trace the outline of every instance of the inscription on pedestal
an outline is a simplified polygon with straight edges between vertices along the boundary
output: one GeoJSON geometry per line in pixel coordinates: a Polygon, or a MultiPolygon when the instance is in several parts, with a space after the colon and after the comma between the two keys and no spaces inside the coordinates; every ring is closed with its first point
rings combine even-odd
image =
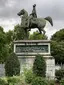
{"type": "Polygon", "coordinates": [[[34,55],[33,56],[38,54],[45,55],[50,55],[50,41],[45,40],[47,41],[39,40],[23,40],[19,41],[15,41],[14,44],[14,51],[17,55],[28,56],[28,55],[30,56],[34,55]]]}
{"type": "Polygon", "coordinates": [[[16,45],[16,53],[28,52],[33,53],[48,53],[48,45],[16,45]]]}

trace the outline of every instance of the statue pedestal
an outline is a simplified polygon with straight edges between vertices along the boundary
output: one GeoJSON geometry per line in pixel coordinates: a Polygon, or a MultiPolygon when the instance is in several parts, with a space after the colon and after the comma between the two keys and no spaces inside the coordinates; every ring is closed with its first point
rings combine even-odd
{"type": "Polygon", "coordinates": [[[20,62],[20,69],[21,67],[20,74],[22,72],[24,67],[28,68],[29,70],[33,65],[33,63],[36,55],[38,54],[42,55],[45,59],[46,63],[46,77],[52,79],[56,78],[55,77],[55,59],[51,56],[50,49],[50,41],[46,40],[17,40],[19,41],[14,41],[14,51],[18,57],[20,62]]]}

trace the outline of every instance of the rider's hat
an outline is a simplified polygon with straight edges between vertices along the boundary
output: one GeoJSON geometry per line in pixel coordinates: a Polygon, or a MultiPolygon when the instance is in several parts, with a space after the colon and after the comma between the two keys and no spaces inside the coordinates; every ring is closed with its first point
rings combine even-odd
{"type": "Polygon", "coordinates": [[[35,4],[32,6],[35,7],[37,5],[35,4]]]}

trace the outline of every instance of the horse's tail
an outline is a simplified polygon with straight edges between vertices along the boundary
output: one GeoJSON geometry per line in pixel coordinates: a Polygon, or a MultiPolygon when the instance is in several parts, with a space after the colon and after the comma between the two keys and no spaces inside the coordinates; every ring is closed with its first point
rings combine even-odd
{"type": "Polygon", "coordinates": [[[51,17],[47,16],[49,17],[43,18],[48,21],[49,21],[52,26],[53,26],[53,22],[51,17]]]}

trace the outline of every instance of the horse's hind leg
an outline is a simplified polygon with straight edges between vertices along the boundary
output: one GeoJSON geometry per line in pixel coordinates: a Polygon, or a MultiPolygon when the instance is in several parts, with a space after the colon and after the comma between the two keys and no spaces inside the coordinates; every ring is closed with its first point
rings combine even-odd
{"type": "Polygon", "coordinates": [[[43,32],[44,36],[46,32],[43,28],[38,28],[40,33],[41,35],[43,30],[43,32]]]}
{"type": "Polygon", "coordinates": [[[45,35],[46,32],[43,28],[42,30],[44,35],[45,35]]]}
{"type": "Polygon", "coordinates": [[[37,28],[39,29],[39,33],[42,34],[41,28],[37,28]]]}

